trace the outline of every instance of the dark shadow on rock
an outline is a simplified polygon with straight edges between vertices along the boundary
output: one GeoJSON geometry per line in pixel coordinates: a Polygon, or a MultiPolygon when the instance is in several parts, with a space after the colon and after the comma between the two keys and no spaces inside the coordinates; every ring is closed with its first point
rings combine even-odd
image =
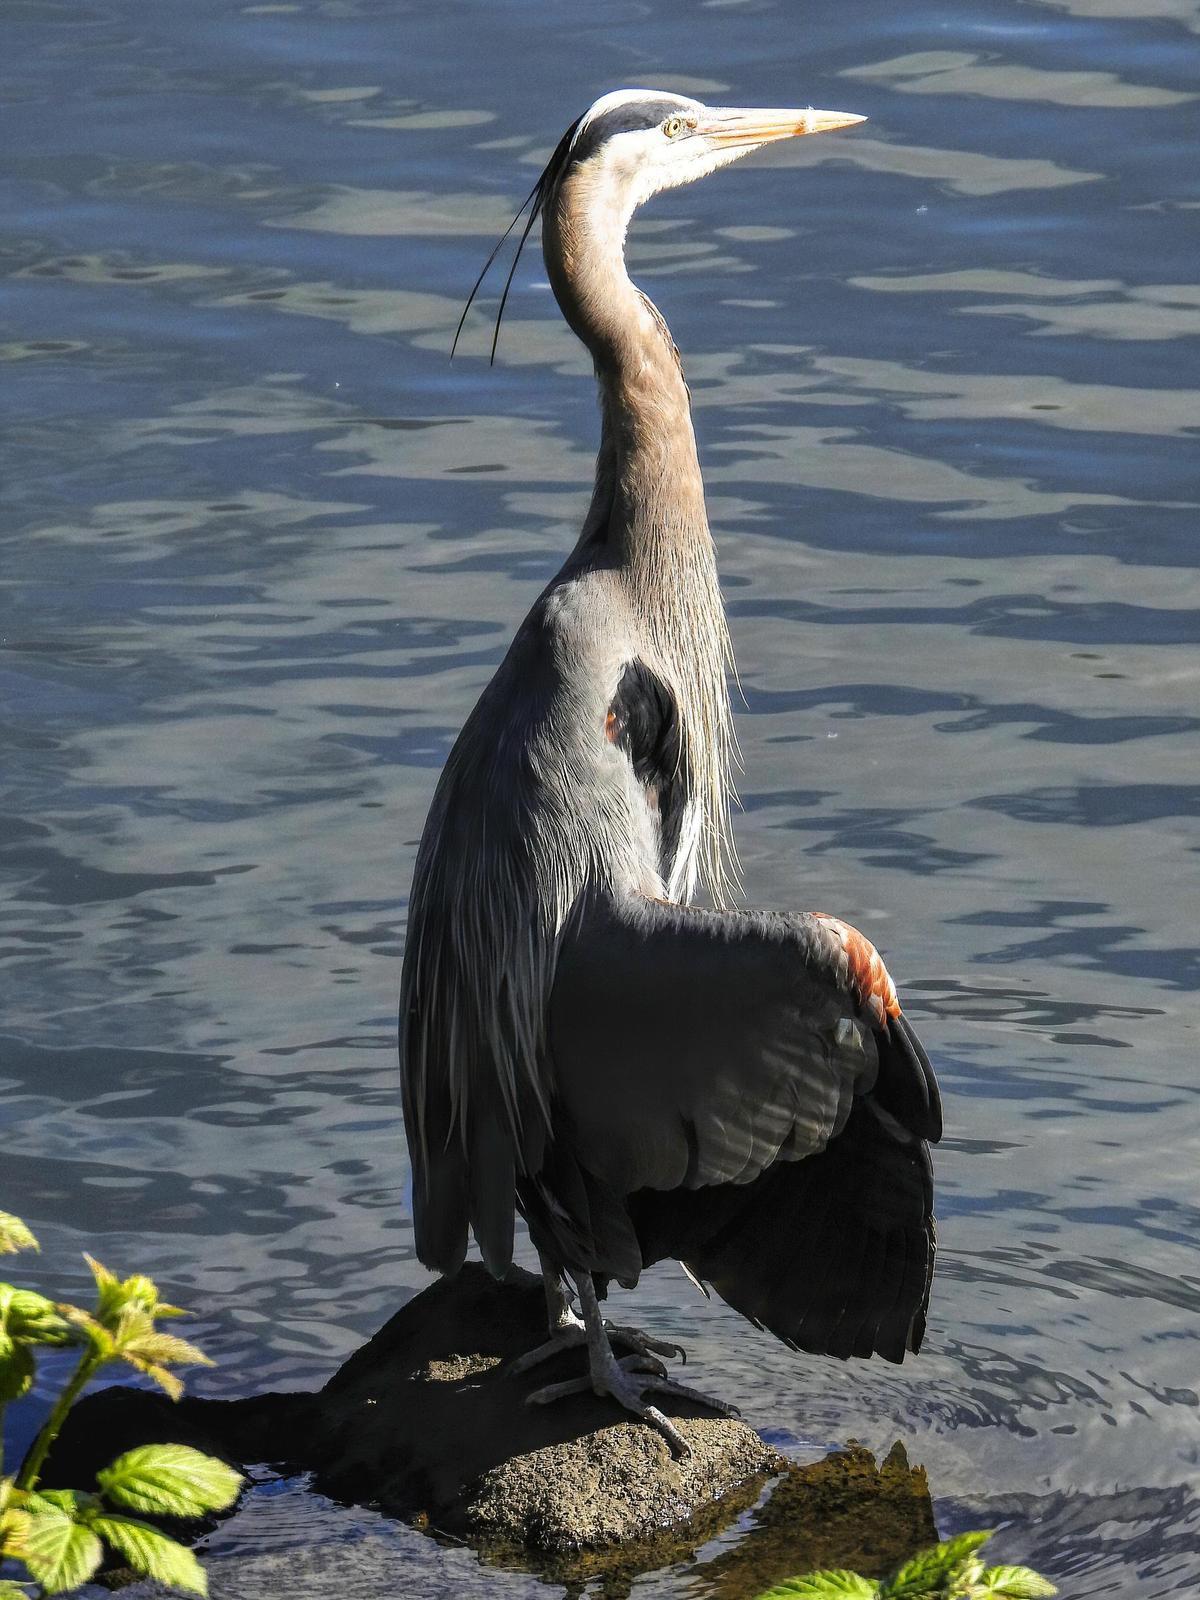
{"type": "MultiPolygon", "coordinates": [[[[571,1582],[605,1570],[616,1580],[682,1559],[755,1505],[772,1475],[786,1474],[755,1519],[766,1531],[778,1524],[829,1522],[842,1505],[860,1541],[873,1524],[871,1507],[898,1504],[901,1468],[890,1459],[880,1474],[866,1452],[796,1469],[745,1425],[669,1398],[663,1403],[692,1448],[688,1459],[675,1461],[660,1436],[589,1393],[544,1408],[525,1405],[531,1389],[584,1372],[583,1351],[566,1352],[527,1375],[513,1376],[509,1363],[545,1337],[541,1281],[527,1276],[499,1285],[479,1266],[469,1265],[453,1280],[440,1280],[408,1303],[315,1394],[269,1394],[230,1401],[185,1399],[176,1404],[148,1391],[112,1387],[76,1407],[49,1460],[46,1483],[84,1485],[119,1452],[149,1441],[188,1443],[240,1466],[266,1462],[287,1472],[311,1471],[315,1488],[340,1502],[365,1505],[447,1536],[484,1546],[491,1561],[532,1567],[571,1582]]],[[[913,1538],[885,1539],[890,1560],[933,1538],[931,1513],[913,1538]]],[[[737,1549],[703,1568],[719,1584],[737,1549]]],[[[772,1579],[801,1569],[768,1563],[772,1579]]],[[[837,1564],[845,1564],[852,1544],[837,1545],[837,1564]]],[[[717,1594],[750,1593],[732,1581],[717,1594]]]]}

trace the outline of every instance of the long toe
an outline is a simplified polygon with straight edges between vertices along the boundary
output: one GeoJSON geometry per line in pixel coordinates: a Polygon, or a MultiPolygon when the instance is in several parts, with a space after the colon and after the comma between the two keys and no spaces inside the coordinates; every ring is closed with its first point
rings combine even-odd
{"type": "Polygon", "coordinates": [[[668,1395],[700,1405],[728,1418],[737,1419],[741,1417],[741,1412],[737,1407],[676,1382],[665,1375],[651,1374],[638,1380],[643,1391],[668,1395]]]}
{"type": "Polygon", "coordinates": [[[611,1344],[623,1344],[635,1351],[652,1354],[668,1359],[679,1359],[682,1365],[687,1365],[687,1351],[679,1344],[654,1338],[635,1328],[610,1324],[606,1322],[604,1326],[611,1344]]]}
{"type": "Polygon", "coordinates": [[[524,1404],[539,1406],[549,1404],[574,1395],[594,1392],[590,1376],[558,1382],[543,1386],[526,1395],[524,1404]]]}
{"type": "Polygon", "coordinates": [[[590,1392],[611,1397],[626,1410],[656,1429],[667,1442],[674,1455],[680,1459],[690,1455],[690,1448],[677,1426],[650,1402],[649,1395],[666,1395],[683,1400],[728,1417],[741,1415],[734,1407],[670,1379],[655,1358],[635,1353],[607,1364],[595,1382],[591,1376],[567,1380],[541,1387],[527,1395],[525,1404],[542,1406],[569,1397],[590,1392]]]}
{"type": "Polygon", "coordinates": [[[571,1324],[561,1329],[545,1342],[513,1360],[507,1370],[514,1375],[526,1372],[567,1350],[578,1349],[586,1345],[586,1334],[582,1325],[571,1324]]]}

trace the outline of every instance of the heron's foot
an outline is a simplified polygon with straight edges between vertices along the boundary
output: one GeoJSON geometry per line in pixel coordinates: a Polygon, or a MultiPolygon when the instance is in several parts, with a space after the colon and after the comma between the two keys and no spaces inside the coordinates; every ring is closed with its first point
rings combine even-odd
{"type": "Polygon", "coordinates": [[[682,1365],[687,1365],[687,1354],[684,1347],[674,1342],[653,1338],[635,1328],[613,1324],[605,1320],[603,1326],[611,1344],[627,1346],[634,1353],[657,1356],[667,1359],[678,1359],[682,1365]]]}
{"type": "MultiPolygon", "coordinates": [[[[508,1370],[515,1375],[528,1371],[566,1350],[586,1347],[588,1342],[585,1323],[568,1307],[566,1316],[561,1319],[548,1340],[514,1360],[508,1370]]],[[[633,1328],[615,1326],[605,1321],[603,1326],[611,1344],[625,1348],[637,1357],[654,1361],[661,1371],[667,1370],[654,1358],[679,1359],[686,1365],[686,1351],[677,1344],[652,1338],[633,1328]]]]}
{"type": "Polygon", "coordinates": [[[585,1347],[587,1342],[585,1325],[571,1313],[573,1321],[564,1320],[546,1341],[513,1360],[507,1370],[514,1375],[524,1373],[567,1350],[585,1347]]]}
{"type": "Polygon", "coordinates": [[[647,1399],[647,1395],[668,1395],[697,1404],[724,1416],[735,1418],[741,1414],[735,1408],[671,1379],[660,1361],[652,1354],[637,1352],[618,1359],[609,1350],[607,1360],[593,1361],[589,1376],[548,1385],[527,1395],[526,1403],[540,1405],[590,1391],[599,1396],[608,1395],[631,1413],[655,1428],[665,1439],[675,1457],[679,1460],[690,1455],[690,1447],[674,1423],[647,1399]]]}

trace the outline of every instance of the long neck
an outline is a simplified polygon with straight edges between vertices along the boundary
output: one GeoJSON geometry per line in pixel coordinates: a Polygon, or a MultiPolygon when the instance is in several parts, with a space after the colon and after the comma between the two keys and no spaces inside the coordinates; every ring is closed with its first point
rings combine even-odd
{"type": "Polygon", "coordinates": [[[707,516],[688,393],[677,352],[663,317],[629,279],[623,254],[628,211],[585,167],[564,177],[543,216],[543,246],[549,279],[565,318],[593,356],[602,403],[602,434],[593,495],[578,552],[602,550],[604,562],[619,574],[646,635],[646,643],[672,683],[680,713],[691,780],[702,816],[696,868],[716,903],[725,904],[737,875],[728,822],[734,745],[726,680],[732,657],[707,516]]]}
{"type": "Polygon", "coordinates": [[[592,354],[600,390],[603,422],[595,498],[586,528],[596,532],[597,514],[603,513],[604,536],[614,558],[638,565],[651,548],[667,543],[689,547],[696,554],[711,545],[687,387],[666,322],[629,278],[623,253],[628,211],[620,196],[608,189],[603,172],[592,174],[585,167],[564,177],[543,217],[543,246],[549,279],[565,319],[592,354]]]}

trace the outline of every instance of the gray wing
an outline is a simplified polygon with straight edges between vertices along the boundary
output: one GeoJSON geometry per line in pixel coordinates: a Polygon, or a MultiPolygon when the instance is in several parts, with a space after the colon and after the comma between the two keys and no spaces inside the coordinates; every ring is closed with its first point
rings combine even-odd
{"type": "MultiPolygon", "coordinates": [[[[579,908],[561,943],[550,1005],[549,1034],[557,1122],[584,1167],[619,1193],[750,1182],[778,1160],[798,1160],[821,1151],[845,1125],[855,1096],[873,1092],[878,1085],[882,1043],[891,1039],[890,981],[869,943],[843,924],[817,914],[713,913],[645,899],[594,896],[579,908]]],[[[916,1137],[936,1137],[940,1129],[935,1086],[923,1054],[907,1063],[909,1082],[886,1084],[886,1107],[916,1137]]]]}
{"type": "Polygon", "coordinates": [[[934,1073],[873,947],[851,927],[821,914],[710,913],[659,902],[599,896],[579,907],[561,942],[548,1019],[554,1125],[542,1168],[522,1184],[523,1207],[536,1241],[555,1258],[631,1284],[649,1262],[679,1258],[736,1309],[796,1347],[815,1352],[900,1359],[922,1341],[935,1249],[928,1142],[941,1136],[941,1108],[934,1073]]]}

